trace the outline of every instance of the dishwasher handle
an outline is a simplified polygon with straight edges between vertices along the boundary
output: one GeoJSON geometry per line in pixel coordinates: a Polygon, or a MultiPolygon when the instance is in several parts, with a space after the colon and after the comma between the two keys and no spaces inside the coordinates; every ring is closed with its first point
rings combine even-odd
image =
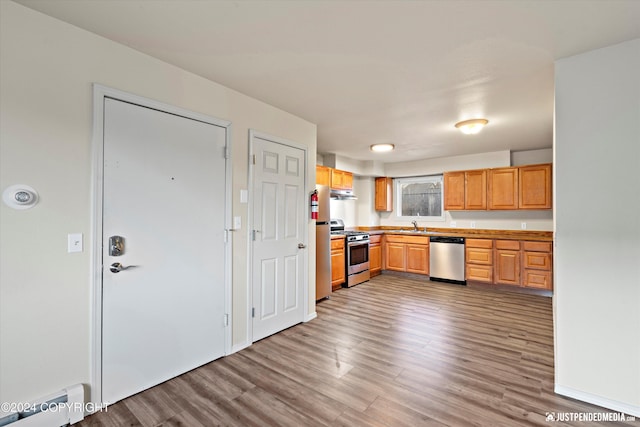
{"type": "Polygon", "coordinates": [[[465,238],[463,237],[438,236],[437,236],[431,236],[430,238],[430,242],[433,243],[443,243],[460,244],[464,244],[465,242],[465,238]]]}

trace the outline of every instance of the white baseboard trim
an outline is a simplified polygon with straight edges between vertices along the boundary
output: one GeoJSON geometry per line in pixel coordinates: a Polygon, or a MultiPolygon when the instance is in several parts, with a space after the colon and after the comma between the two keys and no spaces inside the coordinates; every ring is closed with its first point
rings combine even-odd
{"type": "Polygon", "coordinates": [[[312,313],[307,315],[304,320],[303,322],[305,323],[310,321],[316,318],[317,318],[317,313],[315,311],[312,313]]]}
{"type": "Polygon", "coordinates": [[[246,341],[245,342],[233,345],[229,354],[229,355],[235,353],[248,347],[253,343],[246,341]]]}
{"type": "Polygon", "coordinates": [[[631,415],[636,417],[640,417],[640,406],[631,405],[599,396],[573,389],[572,388],[555,384],[554,389],[555,393],[579,400],[599,406],[618,412],[621,412],[627,415],[631,415]]]}

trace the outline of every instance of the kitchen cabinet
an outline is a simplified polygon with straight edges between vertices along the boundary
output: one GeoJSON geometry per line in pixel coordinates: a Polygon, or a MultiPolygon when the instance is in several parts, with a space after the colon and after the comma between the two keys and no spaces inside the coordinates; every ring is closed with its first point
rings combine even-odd
{"type": "Polygon", "coordinates": [[[551,242],[534,242],[524,241],[523,246],[523,286],[527,287],[552,290],[552,246],[551,242]]]}
{"type": "Polygon", "coordinates": [[[512,240],[495,240],[495,257],[494,284],[501,284],[520,286],[521,282],[520,275],[521,266],[520,265],[521,254],[520,249],[520,241],[512,240]]]}
{"type": "Polygon", "coordinates": [[[353,174],[349,172],[336,169],[330,169],[331,181],[330,188],[338,190],[353,190],[353,174]]]}
{"type": "Polygon", "coordinates": [[[406,264],[405,268],[407,272],[428,275],[429,273],[429,246],[425,244],[413,244],[409,243],[405,245],[406,257],[406,264]]]}
{"type": "Polygon", "coordinates": [[[444,210],[465,210],[465,172],[445,172],[443,175],[444,199],[444,210]]]}
{"type": "Polygon", "coordinates": [[[518,179],[519,185],[519,209],[550,209],[552,206],[552,195],[551,164],[542,164],[540,165],[535,165],[519,167],[519,175],[518,179]]]}
{"type": "Polygon", "coordinates": [[[331,176],[331,168],[325,166],[317,165],[316,168],[316,183],[317,185],[321,185],[330,186],[331,176]]]}
{"type": "Polygon", "coordinates": [[[382,235],[370,235],[370,241],[369,252],[370,274],[372,277],[381,274],[382,266],[382,252],[381,241],[382,235]]]}
{"type": "Polygon", "coordinates": [[[465,178],[464,201],[465,210],[487,210],[487,170],[474,170],[472,171],[465,171],[465,178]]]}
{"type": "Polygon", "coordinates": [[[345,237],[335,239],[331,239],[331,280],[332,288],[334,291],[340,288],[343,283],[345,283],[346,278],[345,253],[345,237]]]}
{"type": "Polygon", "coordinates": [[[388,177],[377,177],[375,180],[375,211],[386,211],[388,212],[393,210],[393,179],[388,177]]]}
{"type": "Polygon", "coordinates": [[[467,238],[465,244],[465,260],[466,280],[470,280],[488,283],[493,283],[493,240],[489,239],[473,239],[467,238]]]}
{"type": "Polygon", "coordinates": [[[487,210],[487,170],[481,170],[477,170],[453,172],[446,172],[443,177],[444,185],[444,210],[487,210]]]}
{"type": "Polygon", "coordinates": [[[412,236],[386,235],[384,242],[384,259],[385,269],[389,270],[413,273],[427,275],[429,274],[429,238],[424,236],[412,236]]]}
{"type": "Polygon", "coordinates": [[[518,167],[510,167],[508,168],[489,169],[488,174],[488,210],[518,210],[518,167]]]}

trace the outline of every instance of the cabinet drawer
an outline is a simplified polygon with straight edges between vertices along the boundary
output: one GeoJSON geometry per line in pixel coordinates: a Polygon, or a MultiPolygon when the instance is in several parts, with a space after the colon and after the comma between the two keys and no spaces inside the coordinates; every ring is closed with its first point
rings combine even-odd
{"type": "Polygon", "coordinates": [[[548,252],[552,252],[552,243],[550,242],[540,242],[528,241],[524,241],[523,244],[523,248],[525,251],[548,252]]]}
{"type": "Polygon", "coordinates": [[[466,263],[475,264],[486,265],[490,266],[493,262],[493,253],[492,249],[472,248],[466,248],[466,263]]]}
{"type": "Polygon", "coordinates": [[[467,264],[466,267],[466,280],[470,280],[489,283],[493,283],[493,268],[490,266],[467,264]]]}
{"type": "Polygon", "coordinates": [[[386,235],[386,241],[392,243],[405,243],[416,244],[429,245],[429,237],[421,236],[391,235],[386,235]]]}
{"type": "Polygon", "coordinates": [[[536,252],[532,252],[524,251],[524,268],[526,268],[551,271],[551,253],[536,252]]]}
{"type": "Polygon", "coordinates": [[[520,250],[520,241],[514,240],[497,240],[496,239],[495,244],[496,249],[515,250],[517,251],[520,250]]]}
{"type": "Polygon", "coordinates": [[[489,248],[489,249],[493,248],[493,240],[489,239],[466,239],[465,243],[466,247],[481,248],[489,248]]]}
{"type": "Polygon", "coordinates": [[[523,286],[527,287],[545,289],[552,290],[552,277],[550,271],[535,270],[531,270],[525,269],[524,274],[523,286]]]}
{"type": "Polygon", "coordinates": [[[376,234],[378,235],[370,235],[370,243],[373,244],[380,243],[382,235],[380,234],[376,234]]]}
{"type": "Polygon", "coordinates": [[[331,250],[342,249],[344,249],[344,239],[332,239],[331,242],[331,250]]]}

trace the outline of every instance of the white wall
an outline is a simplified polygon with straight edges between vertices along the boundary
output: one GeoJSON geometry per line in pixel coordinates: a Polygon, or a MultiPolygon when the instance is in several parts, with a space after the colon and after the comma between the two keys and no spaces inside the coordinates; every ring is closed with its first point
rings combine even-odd
{"type": "Polygon", "coordinates": [[[547,149],[543,149],[511,152],[511,165],[513,166],[530,165],[534,164],[551,163],[553,162],[553,148],[549,148],[547,149]]]}
{"type": "Polygon", "coordinates": [[[640,416],[640,177],[640,45],[640,38],[628,42],[557,61],[555,76],[555,202],[556,227],[554,317],[555,328],[556,392],[640,416]]]}
{"type": "Polygon", "coordinates": [[[374,209],[375,193],[375,183],[374,178],[359,176],[354,176],[353,189],[353,194],[357,196],[357,200],[330,200],[330,212],[331,218],[337,218],[342,219],[345,223],[345,227],[368,226],[375,226],[379,225],[379,217],[374,209]]]}
{"type": "MultiPolygon", "coordinates": [[[[248,128],[307,145],[309,152],[309,183],[315,182],[316,126],[295,116],[168,64],[9,1],[0,1],[0,149],[1,155],[0,188],[19,183],[31,185],[40,193],[41,203],[29,211],[14,211],[3,204],[0,208],[0,401],[17,402],[38,398],[75,383],[88,383],[90,379],[90,273],[91,186],[92,81],[232,122],[233,190],[233,215],[242,216],[242,224],[247,225],[247,205],[239,203],[239,191],[247,188],[248,128]],[[66,234],[79,231],[85,235],[85,252],[73,254],[66,253],[66,234]]],[[[247,344],[247,229],[233,235],[233,345],[237,347],[247,344]]],[[[315,226],[309,221],[309,293],[310,315],[315,309],[315,226]]]]}

